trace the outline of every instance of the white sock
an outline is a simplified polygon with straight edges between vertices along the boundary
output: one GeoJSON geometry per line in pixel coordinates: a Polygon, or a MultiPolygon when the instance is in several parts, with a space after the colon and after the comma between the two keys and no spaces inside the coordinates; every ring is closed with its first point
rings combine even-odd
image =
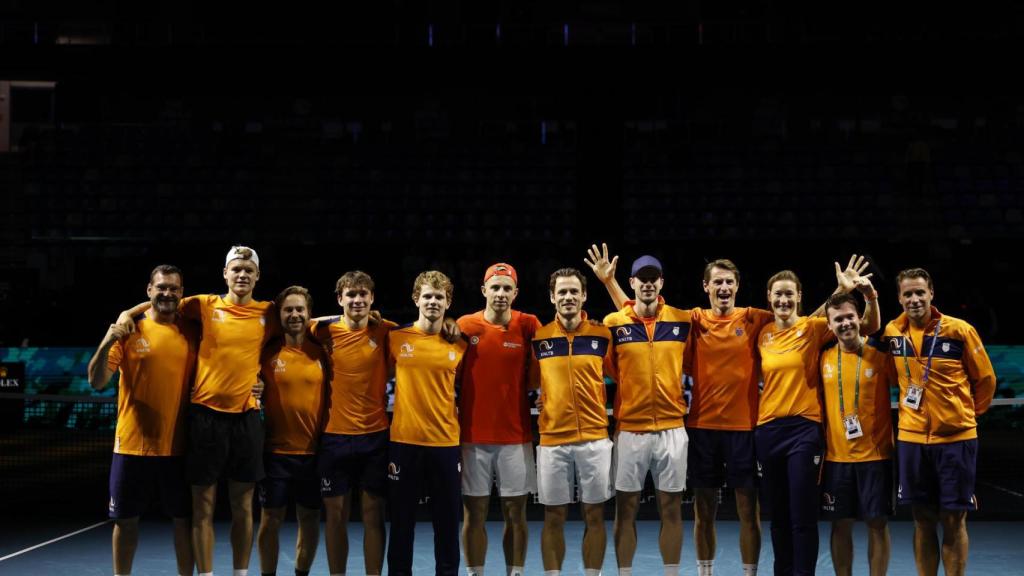
{"type": "Polygon", "coordinates": [[[233,576],[248,576],[248,569],[234,569],[233,572],[233,576]]]}
{"type": "Polygon", "coordinates": [[[547,570],[543,572],[543,576],[561,576],[561,570],[547,570]]]}
{"type": "Polygon", "coordinates": [[[757,572],[758,564],[742,564],[743,576],[756,576],[757,572]]]}
{"type": "Polygon", "coordinates": [[[211,571],[212,572],[199,573],[198,576],[213,576],[213,572],[211,571]]]}
{"type": "Polygon", "coordinates": [[[601,576],[601,570],[599,569],[585,568],[584,572],[585,576],[601,576]]]}
{"type": "Polygon", "coordinates": [[[630,567],[618,567],[617,571],[618,575],[619,576],[632,576],[632,568],[630,567]]]}
{"type": "Polygon", "coordinates": [[[679,564],[665,564],[664,567],[664,576],[679,576],[679,572],[680,568],[679,564]]]}
{"type": "Polygon", "coordinates": [[[467,576],[484,576],[484,566],[477,566],[473,567],[466,567],[467,572],[467,576]]]}
{"type": "Polygon", "coordinates": [[[507,566],[507,576],[524,576],[524,566],[507,566]]]}
{"type": "Polygon", "coordinates": [[[698,576],[713,576],[713,566],[714,560],[701,560],[697,559],[698,569],[698,576]]]}

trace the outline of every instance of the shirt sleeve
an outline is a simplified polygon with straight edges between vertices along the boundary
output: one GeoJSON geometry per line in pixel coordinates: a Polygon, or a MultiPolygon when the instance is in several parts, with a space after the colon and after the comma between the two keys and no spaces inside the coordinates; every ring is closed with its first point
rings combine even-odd
{"type": "Polygon", "coordinates": [[[989,408],[996,389],[996,376],[989,357],[976,330],[971,326],[967,324],[964,336],[964,351],[963,362],[972,390],[976,414],[982,414],[989,408]]]}
{"type": "Polygon", "coordinates": [[[530,347],[528,372],[527,377],[528,388],[532,390],[536,390],[540,388],[540,369],[539,362],[536,356],[532,341],[528,343],[530,347]]]}
{"type": "Polygon", "coordinates": [[[123,345],[120,339],[113,344],[108,353],[107,360],[107,368],[112,371],[117,371],[119,368],[123,359],[123,345]]]}
{"type": "Polygon", "coordinates": [[[182,316],[187,319],[195,321],[202,321],[203,296],[196,295],[183,298],[179,306],[182,316]]]}
{"type": "Polygon", "coordinates": [[[809,319],[809,323],[814,331],[815,340],[820,345],[824,345],[835,339],[835,336],[829,328],[827,319],[820,317],[814,317],[809,319]]]}

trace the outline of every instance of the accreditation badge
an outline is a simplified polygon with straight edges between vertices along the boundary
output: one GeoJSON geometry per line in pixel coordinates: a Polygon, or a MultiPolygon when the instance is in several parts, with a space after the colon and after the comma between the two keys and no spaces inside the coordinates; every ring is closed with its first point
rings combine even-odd
{"type": "Polygon", "coordinates": [[[910,384],[907,389],[907,393],[903,399],[902,404],[907,407],[914,410],[919,410],[920,408],[924,390],[922,386],[910,384]]]}
{"type": "Polygon", "coordinates": [[[846,439],[851,440],[864,436],[858,416],[854,414],[843,418],[846,439]]]}

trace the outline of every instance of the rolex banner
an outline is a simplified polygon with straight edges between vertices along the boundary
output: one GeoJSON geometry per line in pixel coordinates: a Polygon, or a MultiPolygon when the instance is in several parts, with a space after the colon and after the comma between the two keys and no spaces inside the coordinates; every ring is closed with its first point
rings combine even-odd
{"type": "Polygon", "coordinates": [[[24,400],[22,395],[25,391],[25,364],[21,362],[2,362],[0,366],[0,430],[8,431],[16,429],[22,424],[24,416],[24,400]]]}

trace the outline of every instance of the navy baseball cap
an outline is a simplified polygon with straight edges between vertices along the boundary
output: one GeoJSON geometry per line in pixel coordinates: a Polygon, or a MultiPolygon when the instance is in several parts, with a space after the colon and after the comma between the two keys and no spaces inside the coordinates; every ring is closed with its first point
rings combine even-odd
{"type": "Polygon", "coordinates": [[[662,266],[659,260],[653,256],[649,255],[643,255],[634,261],[631,268],[631,277],[636,277],[640,271],[646,268],[652,268],[656,270],[659,275],[663,274],[662,266]]]}

